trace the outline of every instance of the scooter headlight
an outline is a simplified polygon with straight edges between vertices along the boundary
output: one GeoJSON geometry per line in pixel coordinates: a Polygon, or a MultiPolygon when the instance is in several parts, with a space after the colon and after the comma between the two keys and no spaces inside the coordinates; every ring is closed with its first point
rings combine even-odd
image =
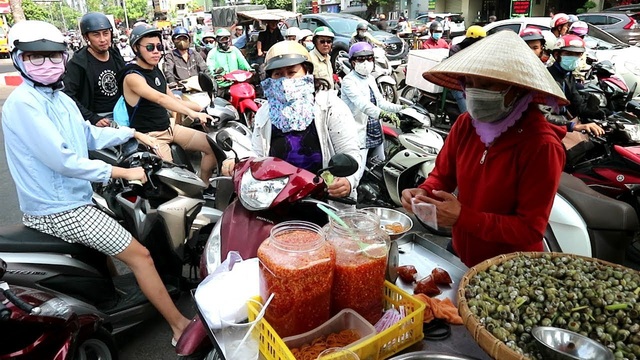
{"type": "Polygon", "coordinates": [[[221,242],[221,236],[220,232],[222,220],[219,220],[214,226],[210,234],[203,252],[203,256],[204,264],[201,260],[201,278],[204,279],[207,275],[211,273],[218,267],[221,262],[220,246],[221,242]]]}
{"type": "Polygon", "coordinates": [[[256,211],[267,209],[287,184],[289,179],[288,177],[284,177],[267,180],[257,180],[253,177],[250,169],[243,174],[241,181],[239,198],[243,206],[249,210],[256,211]]]}
{"type": "Polygon", "coordinates": [[[635,142],[640,142],[640,124],[629,125],[625,124],[624,127],[625,130],[630,139],[635,142]]]}

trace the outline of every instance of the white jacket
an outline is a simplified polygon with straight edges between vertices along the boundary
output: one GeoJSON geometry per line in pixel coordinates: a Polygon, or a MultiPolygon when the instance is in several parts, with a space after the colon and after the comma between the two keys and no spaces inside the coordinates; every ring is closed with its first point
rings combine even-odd
{"type": "Polygon", "coordinates": [[[353,115],[358,133],[359,147],[364,150],[366,142],[366,127],[368,120],[368,116],[379,120],[381,110],[397,113],[401,110],[403,106],[386,101],[378,89],[375,80],[372,76],[364,77],[352,71],[344,77],[341,85],[342,99],[347,105],[353,115]],[[370,87],[373,91],[377,102],[377,106],[370,101],[370,87]]]}
{"type": "MultiPolygon", "coordinates": [[[[336,91],[318,91],[315,100],[315,123],[320,142],[323,164],[325,168],[333,154],[341,153],[351,155],[360,165],[361,161],[360,151],[356,139],[356,131],[351,113],[346,105],[338,98],[336,91]]],[[[271,144],[271,132],[272,128],[269,116],[269,107],[268,102],[258,110],[255,116],[255,127],[252,134],[252,148],[257,156],[268,156],[271,144]]],[[[347,178],[351,185],[353,195],[360,179],[357,172],[347,178]]]]}

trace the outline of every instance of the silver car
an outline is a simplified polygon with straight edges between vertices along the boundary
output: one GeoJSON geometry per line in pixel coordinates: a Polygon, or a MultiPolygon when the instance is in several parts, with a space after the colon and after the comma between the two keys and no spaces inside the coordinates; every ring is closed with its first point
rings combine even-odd
{"type": "Polygon", "coordinates": [[[603,12],[601,13],[587,13],[577,15],[580,20],[596,26],[610,33],[622,41],[632,45],[637,44],[640,40],[640,24],[637,22],[640,21],[640,13],[612,12],[603,12]]]}

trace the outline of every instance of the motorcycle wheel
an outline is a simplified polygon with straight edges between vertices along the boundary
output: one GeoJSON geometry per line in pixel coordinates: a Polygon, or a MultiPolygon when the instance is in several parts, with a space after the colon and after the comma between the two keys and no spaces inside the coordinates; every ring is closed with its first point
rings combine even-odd
{"type": "Polygon", "coordinates": [[[419,101],[420,97],[420,90],[414,87],[410,86],[407,86],[403,88],[401,93],[401,97],[410,101],[413,103],[417,103],[419,101]]]}
{"type": "Polygon", "coordinates": [[[388,101],[395,104],[398,99],[397,92],[396,88],[392,85],[387,83],[380,83],[379,85],[382,96],[388,101]]]}
{"type": "Polygon", "coordinates": [[[103,328],[99,328],[90,338],[82,342],[77,348],[74,359],[79,360],[118,360],[118,351],[114,340],[109,332],[103,328]]]}
{"type": "Polygon", "coordinates": [[[251,110],[246,110],[242,115],[242,120],[247,127],[251,130],[253,130],[254,126],[255,114],[255,112],[251,110]]]}

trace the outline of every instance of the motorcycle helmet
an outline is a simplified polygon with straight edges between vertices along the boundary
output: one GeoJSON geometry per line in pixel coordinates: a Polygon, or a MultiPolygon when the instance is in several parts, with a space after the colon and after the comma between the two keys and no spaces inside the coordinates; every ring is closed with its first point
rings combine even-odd
{"type": "Polygon", "coordinates": [[[471,25],[467,30],[465,36],[468,38],[482,38],[486,37],[486,30],[480,26],[476,25],[471,25]]]}
{"type": "Polygon", "coordinates": [[[300,31],[301,30],[297,27],[289,27],[286,31],[285,39],[286,38],[289,40],[293,40],[294,42],[297,37],[297,35],[300,31]],[[293,37],[295,39],[288,39],[289,37],[293,37]]]}
{"type": "Polygon", "coordinates": [[[15,68],[25,77],[33,81],[26,73],[23,68],[21,56],[22,52],[34,51],[51,52],[63,52],[65,61],[66,61],[66,54],[67,46],[64,35],[53,25],[46,22],[34,20],[24,20],[17,23],[11,27],[7,37],[8,43],[8,49],[11,54],[12,61],[15,68]]]}
{"type": "Polygon", "coordinates": [[[139,25],[133,28],[131,32],[129,42],[130,40],[130,45],[136,54],[137,54],[135,45],[139,42],[141,38],[152,35],[157,35],[160,39],[162,35],[161,30],[154,27],[145,23],[146,24],[139,25]]]}
{"type": "Polygon", "coordinates": [[[212,32],[209,31],[205,33],[202,38],[203,42],[206,39],[211,39],[215,40],[216,38],[216,34],[212,32]]]}
{"type": "Polygon", "coordinates": [[[375,53],[373,53],[373,48],[369,43],[365,42],[359,42],[354,44],[350,47],[348,55],[349,55],[349,59],[352,60],[356,57],[367,56],[371,56],[375,53]]]}
{"type": "Polygon", "coordinates": [[[288,41],[281,41],[272,46],[267,53],[265,57],[265,70],[270,78],[271,70],[300,64],[304,64],[307,69],[307,73],[313,73],[313,65],[310,60],[309,53],[304,46],[296,42],[288,41]]]}
{"type": "Polygon", "coordinates": [[[82,16],[80,22],[80,26],[81,34],[85,35],[90,32],[92,32],[109,29],[113,30],[110,22],[106,15],[96,12],[91,12],[82,16]]]}
{"type": "Polygon", "coordinates": [[[429,31],[430,33],[437,32],[443,32],[443,28],[441,23],[437,21],[432,21],[429,27],[429,31]]]}
{"type": "MultiPolygon", "coordinates": [[[[319,36],[323,36],[327,37],[334,38],[335,36],[331,29],[325,26],[321,26],[321,27],[316,28],[313,33],[313,35],[314,39],[319,36]]],[[[359,24],[358,26],[358,30],[359,28],[361,24],[359,24]]],[[[366,30],[366,26],[365,24],[365,28],[366,30]]]]}
{"type": "Polygon", "coordinates": [[[173,30],[172,36],[172,40],[173,40],[177,37],[182,36],[186,36],[190,39],[188,40],[191,41],[191,37],[188,30],[180,25],[173,30]]]}
{"type": "Polygon", "coordinates": [[[579,53],[585,53],[585,43],[583,39],[578,36],[574,35],[564,35],[559,38],[556,42],[554,49],[554,51],[567,51],[579,53]]]}
{"type": "Polygon", "coordinates": [[[544,47],[546,41],[540,29],[532,27],[527,27],[521,31],[519,35],[525,42],[534,41],[538,40],[541,41],[541,45],[544,47]]]}
{"type": "Polygon", "coordinates": [[[313,32],[310,30],[306,29],[302,29],[297,35],[296,40],[297,41],[299,42],[309,36],[313,36],[313,32]]]}
{"type": "Polygon", "coordinates": [[[216,31],[216,40],[218,44],[218,48],[222,51],[226,51],[229,49],[230,45],[230,40],[231,34],[228,30],[224,28],[221,28],[216,31]]]}
{"type": "Polygon", "coordinates": [[[570,23],[575,23],[575,22],[579,21],[579,19],[576,15],[570,14],[569,16],[568,14],[569,22],[570,23]]]}
{"type": "Polygon", "coordinates": [[[576,21],[578,22],[573,23],[569,29],[569,33],[572,34],[582,37],[586,35],[588,35],[587,34],[589,30],[588,25],[586,22],[580,21],[576,21]]]}
{"type": "Polygon", "coordinates": [[[360,23],[359,22],[356,28],[357,32],[359,30],[364,30],[365,32],[368,28],[367,24],[363,22],[360,23]]]}
{"type": "Polygon", "coordinates": [[[569,20],[569,16],[567,14],[563,13],[559,13],[555,15],[554,15],[552,19],[551,20],[550,27],[553,29],[557,27],[559,27],[570,22],[569,20]]]}

